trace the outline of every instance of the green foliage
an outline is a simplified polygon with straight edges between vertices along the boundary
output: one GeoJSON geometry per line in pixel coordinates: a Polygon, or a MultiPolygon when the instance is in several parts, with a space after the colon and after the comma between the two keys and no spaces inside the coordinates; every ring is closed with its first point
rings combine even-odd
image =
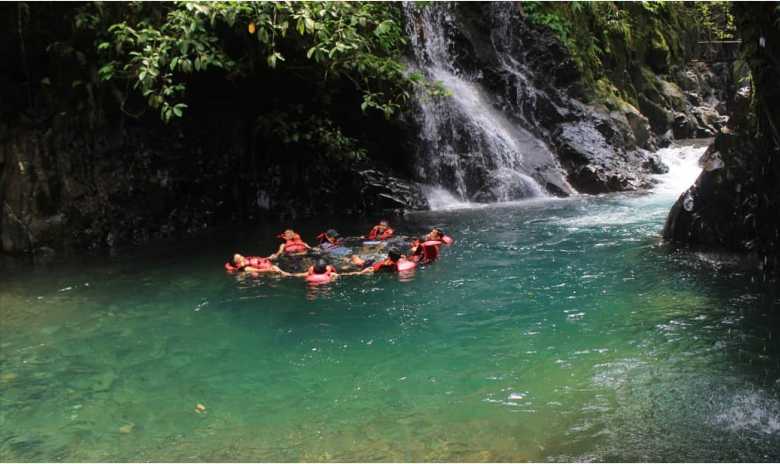
{"type": "MultiPolygon", "coordinates": [[[[545,26],[554,32],[565,45],[569,46],[573,45],[571,42],[571,33],[572,25],[568,19],[558,10],[550,7],[547,2],[535,1],[530,1],[522,3],[523,10],[527,16],[528,20],[532,23],[545,26]]],[[[579,12],[582,8],[582,2],[573,2],[571,7],[573,11],[579,12]]]]}
{"type": "MultiPolygon", "coordinates": [[[[332,2],[178,2],[158,5],[156,14],[135,15],[136,20],[125,20],[111,25],[97,47],[106,61],[98,72],[103,81],[122,80],[130,82],[147,100],[149,107],[159,110],[164,122],[181,114],[188,73],[219,70],[228,75],[249,75],[260,61],[273,71],[291,60],[314,71],[326,80],[347,78],[364,94],[362,110],[376,109],[389,117],[397,113],[409,100],[414,87],[422,87],[434,94],[444,94],[441,86],[410,77],[400,59],[405,42],[398,5],[384,3],[332,2]],[[229,42],[254,36],[256,40],[254,46],[243,48],[238,52],[229,48],[229,42]]],[[[90,28],[101,22],[99,8],[90,7],[77,22],[90,28]]]]}
{"type": "Polygon", "coordinates": [[[707,40],[732,40],[737,37],[736,26],[730,3],[725,1],[702,1],[693,3],[697,13],[696,18],[702,39],[707,40]]]}
{"type": "Polygon", "coordinates": [[[316,115],[305,115],[302,108],[294,108],[289,112],[276,112],[258,117],[255,123],[255,133],[263,135],[265,140],[276,146],[280,150],[288,150],[292,147],[297,147],[314,154],[337,160],[357,160],[364,159],[367,155],[366,150],[359,146],[358,140],[346,136],[334,122],[327,118],[316,115]]]}
{"type": "Polygon", "coordinates": [[[592,93],[591,97],[601,101],[625,101],[637,106],[637,96],[646,83],[633,81],[639,75],[630,71],[653,62],[659,69],[665,60],[670,64],[680,64],[688,58],[686,54],[697,40],[706,40],[707,34],[720,39],[728,39],[735,32],[728,2],[675,2],[653,1],[631,2],[537,2],[533,1],[520,4],[529,21],[547,28],[556,35],[567,48],[582,74],[584,84],[592,93]]]}

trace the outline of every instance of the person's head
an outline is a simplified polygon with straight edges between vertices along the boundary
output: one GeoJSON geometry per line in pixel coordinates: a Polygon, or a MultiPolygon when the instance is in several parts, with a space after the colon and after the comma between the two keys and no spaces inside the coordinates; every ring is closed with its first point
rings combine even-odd
{"type": "Polygon", "coordinates": [[[327,268],[328,268],[327,264],[323,259],[319,259],[315,264],[313,268],[313,272],[316,274],[323,274],[327,272],[327,268]]]}
{"type": "Polygon", "coordinates": [[[439,228],[433,227],[429,235],[431,239],[438,240],[442,239],[445,235],[444,231],[439,228]]]}
{"type": "Polygon", "coordinates": [[[379,221],[379,225],[385,228],[389,227],[389,223],[388,220],[384,219],[383,219],[379,221]]]}
{"type": "Polygon", "coordinates": [[[340,236],[338,232],[334,229],[329,229],[329,230],[325,232],[325,239],[331,243],[336,243],[338,240],[340,236]]]}
{"type": "Polygon", "coordinates": [[[246,258],[242,255],[237,253],[233,255],[233,264],[237,266],[241,266],[246,260],[246,258]]]}
{"type": "Polygon", "coordinates": [[[294,230],[290,229],[286,229],[281,235],[281,239],[282,238],[286,240],[291,240],[295,239],[298,235],[294,230]]]}
{"type": "Polygon", "coordinates": [[[388,252],[388,257],[391,261],[395,262],[399,260],[401,258],[401,254],[400,251],[394,248],[395,249],[390,249],[388,252]]]}

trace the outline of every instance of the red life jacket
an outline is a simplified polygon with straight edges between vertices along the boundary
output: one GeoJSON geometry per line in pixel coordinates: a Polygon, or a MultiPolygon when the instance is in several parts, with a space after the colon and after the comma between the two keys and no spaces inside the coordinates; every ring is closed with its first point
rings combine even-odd
{"type": "Polygon", "coordinates": [[[394,262],[388,258],[373,265],[372,267],[375,272],[387,271],[392,272],[397,272],[398,270],[397,262],[394,262]]]}
{"type": "Polygon", "coordinates": [[[314,268],[313,266],[308,269],[305,279],[307,282],[317,284],[330,282],[333,278],[336,271],[333,266],[328,265],[325,273],[319,274],[314,273],[314,268]]]}
{"type": "Polygon", "coordinates": [[[427,241],[419,245],[422,251],[421,252],[422,261],[426,263],[435,261],[439,255],[439,247],[442,242],[438,241],[427,241]]]}
{"type": "Polygon", "coordinates": [[[247,260],[248,264],[247,265],[251,267],[260,269],[265,270],[271,268],[273,264],[267,258],[261,257],[248,257],[247,260]]]}
{"type": "Polygon", "coordinates": [[[236,266],[229,262],[226,262],[224,266],[227,271],[231,272],[242,271],[246,267],[251,267],[263,270],[271,269],[272,264],[267,258],[261,257],[245,257],[245,263],[241,266],[236,266]]]}
{"type": "Polygon", "coordinates": [[[401,272],[414,270],[413,269],[416,267],[416,263],[413,261],[405,259],[406,258],[401,258],[397,263],[396,265],[397,271],[401,272]]]}
{"type": "Polygon", "coordinates": [[[297,236],[291,240],[286,240],[284,247],[284,252],[288,254],[298,254],[307,251],[307,248],[305,244],[300,238],[301,237],[297,236]]]}
{"type": "Polygon", "coordinates": [[[334,245],[339,245],[343,242],[343,238],[337,238],[334,242],[330,242],[330,239],[329,241],[325,232],[318,234],[316,238],[318,240],[320,244],[326,243],[330,243],[334,245]]]}
{"type": "Polygon", "coordinates": [[[383,226],[379,225],[375,225],[371,230],[368,236],[369,240],[386,240],[393,236],[394,232],[392,228],[388,227],[384,228],[384,229],[380,234],[380,230],[383,226]]]}
{"type": "Polygon", "coordinates": [[[388,258],[373,265],[374,272],[392,272],[407,271],[412,269],[416,267],[416,262],[402,258],[395,262],[394,262],[388,258]]]}

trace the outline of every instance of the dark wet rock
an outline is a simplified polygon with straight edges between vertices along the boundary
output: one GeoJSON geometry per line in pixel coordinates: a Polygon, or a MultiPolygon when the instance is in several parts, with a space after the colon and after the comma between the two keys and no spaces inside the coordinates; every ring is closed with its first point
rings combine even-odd
{"type": "MultiPolygon", "coordinates": [[[[777,277],[780,272],[780,141],[780,92],[776,89],[780,78],[780,31],[775,27],[780,15],[772,3],[736,3],[733,10],[742,38],[742,53],[750,67],[752,90],[743,87],[736,92],[731,107],[732,112],[728,121],[704,109],[696,111],[698,121],[705,130],[721,130],[700,160],[703,171],[696,181],[674,204],[664,227],[664,237],[677,245],[706,250],[737,252],[747,256],[761,272],[772,299],[779,289],[777,277]]],[[[708,82],[702,90],[712,92],[704,100],[716,101],[719,97],[717,87],[708,82]]],[[[714,68],[716,73],[724,71],[722,65],[714,68]]]]}
{"type": "Polygon", "coordinates": [[[646,154],[639,151],[617,151],[607,140],[602,132],[586,123],[562,125],[554,135],[562,164],[569,174],[568,180],[578,191],[593,194],[625,190],[635,190],[649,185],[649,179],[642,172],[642,159],[647,158],[646,154]]]}
{"type": "Polygon", "coordinates": [[[703,169],[695,184],[682,194],[670,211],[663,232],[664,238],[675,243],[715,250],[727,250],[749,254],[759,267],[770,274],[776,272],[778,259],[776,251],[779,246],[780,217],[777,213],[780,203],[780,188],[775,180],[780,171],[777,163],[764,156],[768,148],[762,140],[742,135],[720,133],[699,161],[703,169]]]}
{"type": "MultiPolygon", "coordinates": [[[[552,195],[569,195],[572,187],[581,192],[596,193],[643,188],[648,185],[653,162],[647,162],[645,149],[656,149],[656,143],[651,120],[628,103],[617,109],[597,104],[586,104],[582,77],[568,50],[548,29],[528,23],[514,4],[458,4],[448,10],[448,39],[456,48],[455,65],[486,90],[492,105],[499,110],[514,124],[521,126],[546,142],[557,155],[566,177],[561,176],[560,169],[550,163],[535,166],[527,172],[552,195]]],[[[440,155],[438,181],[451,188],[464,185],[472,201],[495,201],[495,180],[484,160],[477,148],[468,148],[471,141],[478,147],[485,144],[473,139],[474,135],[460,127],[445,127],[438,130],[438,136],[448,137],[443,147],[457,155],[440,155]],[[451,165],[457,165],[459,176],[447,169],[451,165]]],[[[671,115],[662,106],[649,102],[657,107],[659,116],[657,123],[659,134],[671,128],[671,115]]],[[[524,195],[523,188],[510,186],[503,192],[511,196],[524,195]]],[[[668,84],[670,94],[677,96],[683,93],[675,86],[668,84]]],[[[664,99],[662,93],[656,89],[659,101],[664,99]]]]}
{"type": "Polygon", "coordinates": [[[418,185],[402,179],[394,177],[373,169],[359,171],[361,182],[360,195],[367,208],[374,211],[395,210],[403,211],[427,209],[428,205],[423,193],[418,185]]]}
{"type": "Polygon", "coordinates": [[[672,128],[673,135],[677,139],[693,138],[697,132],[697,128],[694,122],[684,113],[675,113],[672,128]]]}
{"type": "Polygon", "coordinates": [[[631,129],[637,146],[649,150],[655,150],[655,139],[652,132],[648,118],[641,114],[637,109],[627,104],[623,111],[623,113],[627,123],[631,129]]]}
{"type": "Polygon", "coordinates": [[[670,129],[674,120],[674,114],[660,105],[650,100],[645,95],[639,95],[639,108],[643,115],[646,116],[653,131],[657,134],[664,134],[670,129]]]}
{"type": "Polygon", "coordinates": [[[669,172],[669,168],[666,164],[661,161],[660,156],[654,153],[650,153],[644,162],[643,166],[653,174],[664,174],[669,172]]]}
{"type": "Polygon", "coordinates": [[[651,39],[650,46],[646,58],[648,63],[656,72],[663,73],[667,71],[670,65],[670,51],[665,39],[658,30],[654,30],[655,34],[651,39]]]}

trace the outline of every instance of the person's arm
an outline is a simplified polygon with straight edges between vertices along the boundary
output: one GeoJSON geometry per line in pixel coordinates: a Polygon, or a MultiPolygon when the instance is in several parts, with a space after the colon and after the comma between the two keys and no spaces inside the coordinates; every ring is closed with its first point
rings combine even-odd
{"type": "Polygon", "coordinates": [[[309,275],[313,272],[313,266],[310,266],[306,271],[298,273],[288,273],[289,276],[296,277],[305,277],[309,275]]]}
{"type": "Polygon", "coordinates": [[[286,277],[290,277],[294,275],[290,273],[289,273],[274,265],[271,269],[275,272],[279,273],[281,275],[286,277]]]}
{"type": "Polygon", "coordinates": [[[277,252],[268,256],[267,259],[271,260],[275,260],[276,259],[283,254],[284,250],[285,244],[281,244],[278,249],[277,252]]]}
{"type": "Polygon", "coordinates": [[[347,272],[339,274],[337,275],[345,276],[349,276],[366,274],[373,273],[374,271],[373,267],[367,267],[367,268],[360,271],[347,272]]]}

